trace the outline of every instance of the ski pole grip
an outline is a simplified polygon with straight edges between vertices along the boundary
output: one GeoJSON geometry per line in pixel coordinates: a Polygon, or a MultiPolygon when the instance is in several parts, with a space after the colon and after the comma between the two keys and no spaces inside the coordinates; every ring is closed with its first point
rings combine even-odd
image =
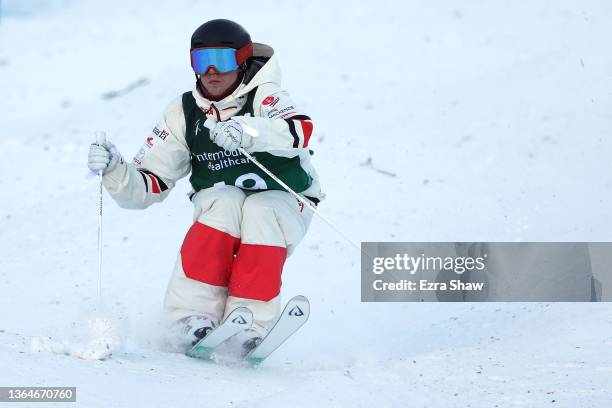
{"type": "Polygon", "coordinates": [[[105,131],[101,131],[99,130],[95,132],[96,142],[96,144],[101,145],[105,145],[106,143],[106,135],[105,131]]]}

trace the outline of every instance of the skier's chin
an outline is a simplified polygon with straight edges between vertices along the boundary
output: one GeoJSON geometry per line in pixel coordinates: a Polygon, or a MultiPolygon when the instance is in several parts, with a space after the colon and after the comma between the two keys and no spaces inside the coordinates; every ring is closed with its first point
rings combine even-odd
{"type": "Polygon", "coordinates": [[[204,86],[204,88],[207,94],[214,100],[218,100],[232,92],[228,89],[230,88],[226,86],[212,85],[207,85],[209,86],[204,86]]]}
{"type": "Polygon", "coordinates": [[[210,86],[205,88],[208,94],[215,97],[218,97],[222,95],[227,92],[227,89],[225,89],[218,87],[214,86],[210,86]]]}

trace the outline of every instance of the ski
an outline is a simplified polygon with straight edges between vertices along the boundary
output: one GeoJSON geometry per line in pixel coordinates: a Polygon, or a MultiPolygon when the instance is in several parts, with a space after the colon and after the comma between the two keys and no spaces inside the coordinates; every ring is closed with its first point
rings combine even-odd
{"type": "Polygon", "coordinates": [[[307,321],[310,313],[310,304],[306,297],[300,295],[292,298],[285,307],[279,319],[259,345],[254,348],[245,358],[247,362],[255,366],[260,364],[264,360],[281,345],[307,321]]]}
{"type": "Polygon", "coordinates": [[[201,359],[210,359],[216,347],[234,335],[243,330],[250,328],[252,324],[252,313],[248,308],[240,307],[231,312],[222,324],[215,329],[193,346],[186,354],[190,357],[201,359]]]}

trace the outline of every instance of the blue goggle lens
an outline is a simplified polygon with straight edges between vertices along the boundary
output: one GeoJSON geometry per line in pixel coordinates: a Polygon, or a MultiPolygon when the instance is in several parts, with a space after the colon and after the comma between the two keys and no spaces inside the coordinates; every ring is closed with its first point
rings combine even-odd
{"type": "Polygon", "coordinates": [[[231,48],[205,48],[201,49],[195,49],[191,51],[191,64],[193,69],[196,74],[204,74],[210,66],[214,66],[216,70],[222,73],[236,70],[238,67],[236,55],[236,50],[231,48]]]}

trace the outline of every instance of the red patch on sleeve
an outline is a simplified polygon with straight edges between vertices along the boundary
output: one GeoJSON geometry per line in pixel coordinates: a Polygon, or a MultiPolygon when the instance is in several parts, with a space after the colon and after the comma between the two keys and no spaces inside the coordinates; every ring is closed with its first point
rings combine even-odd
{"type": "Polygon", "coordinates": [[[160,188],[158,183],[155,177],[149,174],[147,175],[151,181],[152,187],[152,192],[156,194],[160,194],[160,188]]]}
{"type": "Polygon", "coordinates": [[[274,96],[268,96],[262,101],[262,105],[268,105],[272,103],[275,99],[274,96]]]}
{"type": "Polygon", "coordinates": [[[308,146],[309,140],[312,134],[313,130],[313,125],[311,121],[305,120],[299,120],[300,123],[302,127],[302,129],[304,136],[304,142],[303,146],[304,148],[308,146]]]}

